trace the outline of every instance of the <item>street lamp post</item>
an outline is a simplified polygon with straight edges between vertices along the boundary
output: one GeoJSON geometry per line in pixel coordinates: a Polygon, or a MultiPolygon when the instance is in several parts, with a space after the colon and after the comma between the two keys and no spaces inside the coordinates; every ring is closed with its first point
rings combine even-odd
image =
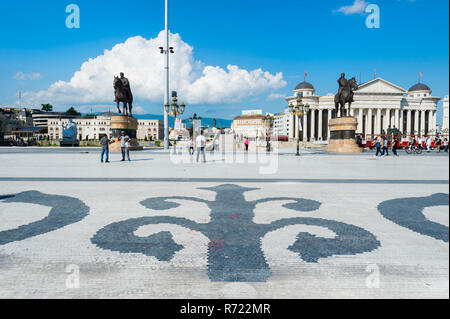
{"type": "MultiPolygon", "coordinates": [[[[310,106],[307,104],[303,104],[301,97],[297,97],[296,103],[295,107],[292,102],[289,105],[289,110],[290,114],[294,115],[294,120],[296,116],[300,118],[302,123],[303,121],[304,114],[309,112],[310,106]]],[[[300,156],[300,127],[299,123],[296,123],[297,130],[298,134],[297,141],[297,149],[296,156],[300,156]]]]}
{"type": "Polygon", "coordinates": [[[266,128],[267,128],[266,133],[266,150],[267,152],[271,152],[270,137],[271,136],[270,131],[273,125],[274,120],[273,116],[272,116],[268,114],[264,119],[266,128]]]}
{"type": "MultiPolygon", "coordinates": [[[[165,57],[164,74],[165,85],[164,94],[164,105],[169,104],[169,53],[174,54],[174,48],[169,46],[169,10],[168,1],[170,0],[165,0],[165,42],[164,47],[159,47],[161,55],[163,53],[165,57]]],[[[164,149],[169,150],[169,114],[165,107],[164,116],[164,149]]]]}
{"type": "MultiPolygon", "coordinates": [[[[165,112],[168,114],[172,115],[174,118],[174,130],[175,132],[176,122],[177,116],[180,115],[184,114],[185,108],[186,107],[184,103],[179,104],[178,106],[177,92],[173,91],[172,94],[172,103],[170,106],[167,102],[165,105],[165,112]]],[[[176,144],[177,140],[175,140],[174,143],[174,153],[176,153],[176,144]]]]}

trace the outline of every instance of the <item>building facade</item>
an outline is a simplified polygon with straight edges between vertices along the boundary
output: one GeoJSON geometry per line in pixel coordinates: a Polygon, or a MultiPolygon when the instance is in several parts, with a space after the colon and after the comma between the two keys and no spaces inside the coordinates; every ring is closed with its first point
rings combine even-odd
{"type": "Polygon", "coordinates": [[[240,116],[235,118],[232,123],[231,128],[236,135],[243,137],[247,137],[251,139],[264,138],[266,134],[267,130],[265,123],[264,116],[260,115],[256,115],[254,116],[240,116]]]}
{"type": "MultiPolygon", "coordinates": [[[[437,134],[436,117],[437,105],[441,98],[431,96],[432,91],[426,84],[419,83],[406,90],[381,78],[377,78],[373,80],[359,85],[358,90],[354,92],[354,101],[350,114],[358,119],[357,134],[361,134],[364,138],[385,133],[388,128],[398,128],[403,134],[420,136],[437,134]]],[[[292,139],[299,137],[302,141],[328,141],[330,136],[328,124],[335,112],[334,95],[321,96],[315,95],[315,88],[310,83],[302,82],[295,88],[293,96],[285,98],[287,102],[295,105],[297,96],[302,96],[302,103],[310,105],[310,111],[303,118],[303,124],[300,131],[293,126],[300,121],[291,114],[291,121],[292,125],[289,136],[292,139]]]]}
{"type": "Polygon", "coordinates": [[[283,112],[284,113],[279,113],[274,115],[273,134],[276,136],[284,136],[289,137],[290,135],[290,126],[291,116],[288,109],[283,112]]]}
{"type": "Polygon", "coordinates": [[[164,138],[164,125],[163,121],[159,120],[155,120],[149,119],[147,120],[138,120],[137,139],[142,140],[154,140],[152,141],[161,140],[164,138]]]}
{"type": "Polygon", "coordinates": [[[9,138],[13,137],[13,133],[27,127],[32,127],[33,125],[32,114],[37,110],[23,108],[4,107],[6,108],[0,108],[0,138],[9,138]]]}
{"type": "MultiPolygon", "coordinates": [[[[106,112],[96,116],[88,117],[62,117],[64,116],[55,117],[52,115],[46,119],[39,117],[39,121],[43,123],[47,120],[48,126],[48,135],[50,140],[58,140],[62,138],[62,126],[71,119],[77,124],[78,134],[78,139],[82,141],[93,140],[98,140],[105,134],[112,139],[111,117],[117,115],[117,114],[110,112],[106,112]]],[[[137,138],[140,140],[162,140],[164,135],[163,121],[159,120],[145,120],[138,120],[137,138]]]]}
{"type": "Polygon", "coordinates": [[[447,95],[443,100],[443,115],[442,132],[445,133],[449,133],[449,96],[447,95]]]}

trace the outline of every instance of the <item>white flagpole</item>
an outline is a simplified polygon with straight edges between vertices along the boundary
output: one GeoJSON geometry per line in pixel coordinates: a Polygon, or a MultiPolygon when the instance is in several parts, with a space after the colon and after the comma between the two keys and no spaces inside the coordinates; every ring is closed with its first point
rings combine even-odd
{"type": "MultiPolygon", "coordinates": [[[[164,105],[169,104],[169,15],[168,0],[165,0],[165,46],[164,50],[165,58],[165,82],[164,101],[164,105]]],[[[169,116],[164,107],[164,147],[167,151],[169,148],[169,116]]]]}

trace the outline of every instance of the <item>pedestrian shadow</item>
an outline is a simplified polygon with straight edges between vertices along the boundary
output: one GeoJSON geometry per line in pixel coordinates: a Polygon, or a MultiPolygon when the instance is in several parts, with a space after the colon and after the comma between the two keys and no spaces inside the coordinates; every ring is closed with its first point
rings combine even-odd
{"type": "Polygon", "coordinates": [[[130,161],[132,162],[147,161],[151,161],[155,159],[152,158],[148,158],[144,159],[134,159],[130,161]]]}

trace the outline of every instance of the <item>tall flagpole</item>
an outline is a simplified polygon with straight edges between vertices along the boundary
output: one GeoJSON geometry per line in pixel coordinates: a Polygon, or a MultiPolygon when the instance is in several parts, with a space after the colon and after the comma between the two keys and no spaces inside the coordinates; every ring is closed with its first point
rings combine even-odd
{"type": "MultiPolygon", "coordinates": [[[[169,104],[169,13],[168,0],[165,0],[165,45],[164,49],[165,59],[165,82],[164,101],[164,105],[169,104]]],[[[164,149],[167,150],[169,149],[169,116],[168,112],[164,109],[164,149]]]]}

